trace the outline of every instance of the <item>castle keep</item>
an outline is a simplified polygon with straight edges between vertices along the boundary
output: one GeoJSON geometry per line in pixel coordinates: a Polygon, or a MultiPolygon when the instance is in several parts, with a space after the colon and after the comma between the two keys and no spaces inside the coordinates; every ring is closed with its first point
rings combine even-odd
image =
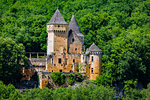
{"type": "Polygon", "coordinates": [[[56,11],[49,22],[47,24],[47,31],[48,35],[47,42],[47,48],[46,67],[46,72],[64,72],[68,73],[73,72],[75,73],[78,72],[82,74],[88,78],[90,80],[95,80],[97,76],[99,76],[101,72],[102,53],[102,51],[93,43],[90,47],[85,50],[84,45],[84,37],[80,30],[74,15],[73,15],[69,24],[65,21],[58,9],[56,11]]]}

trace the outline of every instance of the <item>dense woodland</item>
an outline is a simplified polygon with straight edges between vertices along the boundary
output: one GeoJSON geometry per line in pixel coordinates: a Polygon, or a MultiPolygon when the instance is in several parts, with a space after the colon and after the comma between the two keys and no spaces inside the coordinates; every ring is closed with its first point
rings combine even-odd
{"type": "Polygon", "coordinates": [[[19,90],[15,89],[15,87],[14,86],[10,84],[7,86],[5,86],[0,80],[0,99],[3,100],[149,100],[150,94],[150,84],[148,84],[148,88],[146,89],[140,90],[132,89],[132,88],[125,92],[126,95],[121,97],[117,99],[115,96],[114,89],[110,87],[105,87],[101,85],[102,86],[93,86],[89,84],[89,86],[83,86],[75,88],[59,88],[55,90],[50,89],[46,88],[42,89],[36,88],[29,90],[26,89],[24,92],[20,93],[19,90]]]}
{"type": "Polygon", "coordinates": [[[145,88],[150,81],[150,18],[150,0],[1,0],[0,3],[0,80],[7,84],[15,82],[19,80],[18,73],[20,66],[19,61],[26,61],[25,52],[30,51],[46,51],[46,42],[47,38],[46,25],[58,7],[65,20],[69,23],[73,13],[74,13],[77,21],[81,30],[85,37],[85,48],[89,47],[93,42],[102,50],[103,54],[102,58],[103,64],[102,74],[98,77],[96,81],[97,85],[112,86],[116,84],[129,84],[142,83],[145,88]]]}

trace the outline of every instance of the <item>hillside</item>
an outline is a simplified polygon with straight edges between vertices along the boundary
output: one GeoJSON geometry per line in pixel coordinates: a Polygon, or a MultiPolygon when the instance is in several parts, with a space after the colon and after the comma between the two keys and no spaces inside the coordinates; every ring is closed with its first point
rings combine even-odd
{"type": "MultiPolygon", "coordinates": [[[[103,66],[102,75],[96,80],[97,84],[110,85],[112,86],[116,83],[122,83],[127,82],[130,80],[133,82],[141,82],[145,87],[150,81],[150,34],[150,0],[41,0],[0,0],[0,37],[5,39],[6,44],[11,43],[6,41],[8,37],[13,40],[13,43],[19,44],[21,43],[25,47],[25,51],[34,51],[32,52],[41,51],[46,51],[46,39],[47,41],[46,25],[51,18],[57,8],[59,8],[60,12],[64,16],[65,20],[69,23],[72,15],[74,13],[80,28],[85,37],[85,47],[89,47],[93,42],[103,51],[103,66]]],[[[7,55],[9,53],[3,54],[5,46],[9,47],[9,45],[3,45],[3,41],[1,38],[0,48],[1,50],[0,61],[4,62],[4,55],[7,55]]],[[[6,67],[8,63],[0,64],[0,68],[3,68],[4,64],[6,67]]],[[[0,73],[0,77],[3,78],[2,74],[0,73]]],[[[19,59],[24,58],[21,55],[19,59]]],[[[19,52],[23,49],[18,49],[19,52]]],[[[8,53],[9,51],[12,49],[8,49],[8,53]]],[[[13,59],[8,61],[14,61],[13,59]]]]}

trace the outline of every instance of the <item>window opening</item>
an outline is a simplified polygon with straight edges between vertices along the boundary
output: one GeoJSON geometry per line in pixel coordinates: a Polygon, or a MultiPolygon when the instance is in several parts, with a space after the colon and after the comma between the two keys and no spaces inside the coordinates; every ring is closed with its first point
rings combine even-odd
{"type": "Polygon", "coordinates": [[[75,48],[75,51],[77,51],[77,48],[75,48]]]}
{"type": "Polygon", "coordinates": [[[51,64],[53,67],[53,57],[51,60],[51,64]]]}
{"type": "Polygon", "coordinates": [[[75,59],[73,59],[73,63],[75,63],[75,59]]]}
{"type": "Polygon", "coordinates": [[[93,55],[92,57],[92,63],[94,60],[93,55]]]}
{"type": "Polygon", "coordinates": [[[59,64],[61,64],[61,58],[59,58],[58,61],[59,64]]]}
{"type": "Polygon", "coordinates": [[[93,75],[93,69],[92,67],[91,72],[93,75]]]}
{"type": "Polygon", "coordinates": [[[74,38],[72,38],[72,42],[74,42],[74,38]]]}
{"type": "Polygon", "coordinates": [[[62,70],[59,71],[62,72],[62,70]]]}

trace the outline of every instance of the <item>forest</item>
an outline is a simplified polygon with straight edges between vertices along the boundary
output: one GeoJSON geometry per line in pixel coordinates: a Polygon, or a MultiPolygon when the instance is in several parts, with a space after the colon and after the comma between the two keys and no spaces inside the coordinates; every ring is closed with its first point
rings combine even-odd
{"type": "MultiPolygon", "coordinates": [[[[0,3],[0,79],[3,83],[7,84],[12,83],[19,81],[20,76],[18,72],[21,67],[20,62],[26,62],[27,58],[25,55],[25,52],[46,52],[46,45],[47,38],[46,25],[58,7],[65,20],[69,23],[73,14],[74,14],[79,25],[81,31],[85,37],[85,48],[89,47],[93,42],[101,49],[103,53],[102,58],[102,73],[95,81],[98,86],[108,86],[112,87],[116,84],[123,84],[128,87],[132,88],[136,88],[133,84],[141,83],[144,88],[148,88],[147,85],[150,81],[150,17],[150,0],[1,0],[0,3]]],[[[58,89],[58,91],[66,91],[65,88],[64,90],[58,89]]],[[[44,91],[52,91],[50,90],[41,90],[44,91]]],[[[86,93],[90,93],[83,90],[86,93]]],[[[68,89],[67,91],[71,91],[68,89]]],[[[73,91],[76,92],[76,90],[73,91]]]]}

